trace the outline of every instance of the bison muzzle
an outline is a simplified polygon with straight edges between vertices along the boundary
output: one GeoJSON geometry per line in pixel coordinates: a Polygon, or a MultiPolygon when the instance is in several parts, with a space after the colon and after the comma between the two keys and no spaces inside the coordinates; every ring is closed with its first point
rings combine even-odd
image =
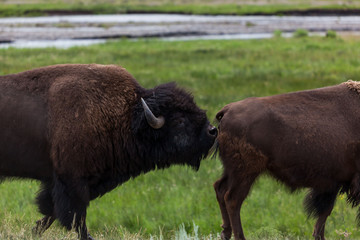
{"type": "Polygon", "coordinates": [[[190,94],[172,83],[160,85],[152,89],[144,89],[138,83],[124,68],[112,65],[60,65],[45,67],[24,72],[0,77],[0,177],[37,179],[43,184],[36,200],[39,210],[45,217],[38,221],[34,231],[40,234],[44,231],[57,219],[68,229],[75,228],[82,240],[91,239],[86,226],[86,211],[89,201],[102,195],[128,180],[146,172],[159,168],[166,168],[173,164],[187,164],[198,170],[201,161],[208,153],[217,135],[217,129],[210,125],[204,111],[198,108],[190,94]]]}
{"type": "Polygon", "coordinates": [[[325,223],[333,208],[338,192],[347,193],[348,201],[354,206],[360,204],[360,82],[349,81],[340,85],[267,97],[255,98],[250,98],[227,105],[215,117],[220,121],[218,139],[220,156],[224,167],[223,176],[214,185],[223,220],[221,239],[231,239],[232,231],[236,240],[245,239],[240,218],[240,208],[256,178],[263,172],[267,172],[294,190],[301,188],[311,188],[304,202],[305,208],[309,215],[317,218],[313,234],[316,239],[324,240],[324,233],[325,223]]]}

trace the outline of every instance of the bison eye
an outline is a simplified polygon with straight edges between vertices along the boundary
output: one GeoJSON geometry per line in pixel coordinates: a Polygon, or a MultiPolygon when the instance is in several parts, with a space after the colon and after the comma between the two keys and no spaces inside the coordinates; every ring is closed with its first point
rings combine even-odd
{"type": "Polygon", "coordinates": [[[180,127],[184,127],[185,125],[185,120],[184,119],[180,119],[177,123],[177,126],[180,127]]]}
{"type": "Polygon", "coordinates": [[[172,126],[175,128],[180,128],[184,127],[186,123],[186,119],[184,117],[178,116],[174,116],[172,123],[172,126]]]}

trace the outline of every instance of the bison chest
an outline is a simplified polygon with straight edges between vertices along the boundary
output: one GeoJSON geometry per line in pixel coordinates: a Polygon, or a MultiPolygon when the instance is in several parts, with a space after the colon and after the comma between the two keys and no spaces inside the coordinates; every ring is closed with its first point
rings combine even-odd
{"type": "Polygon", "coordinates": [[[129,180],[130,179],[130,175],[126,174],[115,174],[111,171],[107,171],[100,176],[93,176],[89,178],[90,194],[90,198],[91,200],[103,195],[117,187],[119,185],[129,180]]]}

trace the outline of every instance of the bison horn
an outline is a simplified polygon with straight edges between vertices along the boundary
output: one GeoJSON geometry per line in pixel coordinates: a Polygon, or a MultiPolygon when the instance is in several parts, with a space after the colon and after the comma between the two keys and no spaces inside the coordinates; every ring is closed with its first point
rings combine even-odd
{"type": "Polygon", "coordinates": [[[165,121],[164,117],[163,116],[155,117],[151,110],[150,110],[148,106],[144,100],[145,99],[141,98],[143,108],[144,108],[145,117],[146,117],[148,123],[152,128],[157,129],[161,128],[164,125],[165,121]]]}

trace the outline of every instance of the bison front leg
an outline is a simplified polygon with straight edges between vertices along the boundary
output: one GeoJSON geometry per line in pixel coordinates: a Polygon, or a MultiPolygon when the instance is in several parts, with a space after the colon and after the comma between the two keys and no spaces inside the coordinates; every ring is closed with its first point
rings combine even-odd
{"type": "Polygon", "coordinates": [[[330,192],[319,192],[313,189],[307,196],[304,203],[306,209],[309,216],[316,216],[317,220],[315,225],[313,235],[315,238],[315,240],[325,240],[324,231],[325,233],[325,224],[328,217],[331,213],[335,202],[338,191],[338,189],[330,192]]]}
{"type": "Polygon", "coordinates": [[[79,235],[79,239],[84,240],[89,240],[93,238],[88,234],[86,224],[86,209],[89,203],[89,189],[87,181],[80,179],[72,179],[68,177],[57,177],[55,180],[53,195],[55,212],[56,217],[61,223],[64,226],[69,230],[73,228],[77,231],[79,235]]]}
{"type": "Polygon", "coordinates": [[[38,235],[42,235],[45,230],[49,228],[54,221],[55,221],[54,210],[52,195],[52,189],[53,185],[52,182],[43,182],[42,184],[42,188],[37,197],[36,201],[39,210],[45,217],[41,219],[36,222],[36,226],[33,229],[33,233],[38,235]]]}
{"type": "Polygon", "coordinates": [[[55,220],[55,217],[51,216],[46,216],[36,222],[36,226],[33,229],[33,233],[40,236],[50,227],[55,220]]]}
{"type": "Polygon", "coordinates": [[[247,196],[252,185],[258,175],[258,174],[250,176],[242,177],[233,177],[230,185],[230,180],[228,189],[225,194],[224,198],[231,225],[234,235],[235,240],[245,240],[245,238],[241,224],[240,213],[241,206],[243,202],[247,196]]]}
{"type": "Polygon", "coordinates": [[[223,222],[222,226],[223,230],[221,234],[221,239],[224,240],[228,240],[231,238],[232,230],[230,221],[229,216],[227,211],[224,197],[227,190],[228,189],[227,182],[228,177],[224,175],[223,177],[214,183],[214,187],[216,194],[217,199],[220,209],[222,217],[223,222]]]}

